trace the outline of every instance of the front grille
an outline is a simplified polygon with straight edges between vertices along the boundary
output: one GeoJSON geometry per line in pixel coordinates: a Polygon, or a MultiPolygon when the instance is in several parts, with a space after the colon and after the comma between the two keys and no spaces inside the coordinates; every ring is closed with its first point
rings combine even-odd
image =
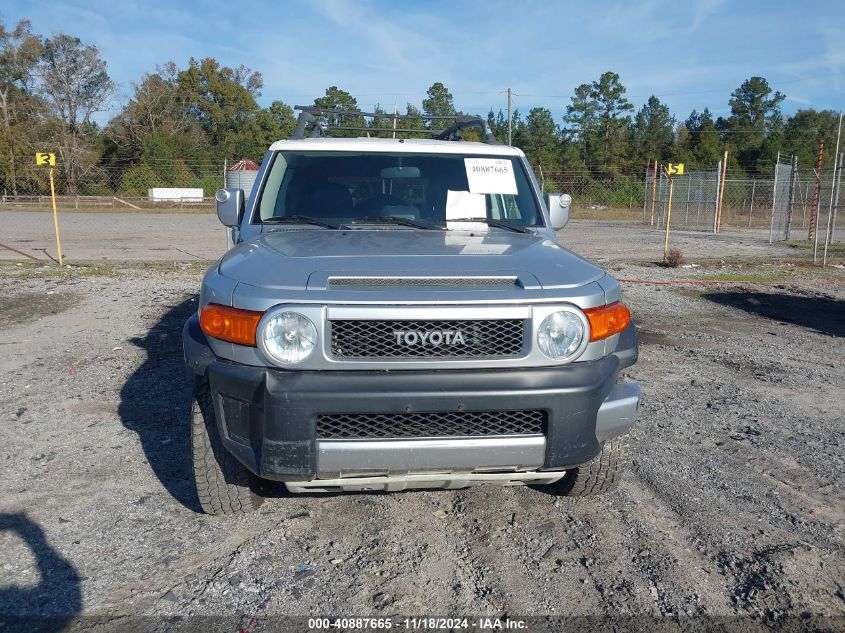
{"type": "Polygon", "coordinates": [[[522,411],[421,412],[384,414],[376,413],[319,415],[317,419],[317,437],[321,439],[352,439],[464,437],[543,434],[545,428],[546,412],[537,410],[522,411]]]}
{"type": "Polygon", "coordinates": [[[424,287],[513,287],[517,282],[517,277],[330,277],[328,286],[335,287],[403,286],[424,287]]]}
{"type": "Polygon", "coordinates": [[[524,321],[519,319],[500,320],[405,320],[339,320],[331,321],[331,352],[334,357],[346,359],[438,358],[508,358],[519,357],[523,351],[523,339],[524,321]]]}

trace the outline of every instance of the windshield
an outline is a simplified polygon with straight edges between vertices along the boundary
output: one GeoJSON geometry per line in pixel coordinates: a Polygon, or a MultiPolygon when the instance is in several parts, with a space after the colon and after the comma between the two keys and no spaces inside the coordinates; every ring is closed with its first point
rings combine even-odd
{"type": "Polygon", "coordinates": [[[276,222],[285,217],[316,218],[338,225],[366,221],[375,222],[391,218],[441,225],[450,220],[484,218],[524,226],[544,225],[543,219],[523,166],[517,158],[445,154],[330,152],[281,152],[274,156],[258,205],[258,219],[263,222],[276,222]]]}

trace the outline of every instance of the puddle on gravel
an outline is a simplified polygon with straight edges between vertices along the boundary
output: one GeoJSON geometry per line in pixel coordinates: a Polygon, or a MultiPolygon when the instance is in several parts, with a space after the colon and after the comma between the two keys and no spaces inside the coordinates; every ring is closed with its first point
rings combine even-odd
{"type": "Polygon", "coordinates": [[[0,296],[0,320],[9,325],[30,322],[46,316],[58,314],[76,305],[79,301],[79,294],[67,292],[56,292],[51,294],[41,293],[25,293],[8,296],[0,296]]]}

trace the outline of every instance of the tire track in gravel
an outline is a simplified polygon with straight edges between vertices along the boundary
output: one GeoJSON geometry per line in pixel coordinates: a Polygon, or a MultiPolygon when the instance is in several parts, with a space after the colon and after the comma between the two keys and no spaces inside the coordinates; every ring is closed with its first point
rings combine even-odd
{"type": "Polygon", "coordinates": [[[463,613],[494,612],[496,607],[492,599],[490,581],[484,568],[479,564],[477,554],[467,540],[467,519],[464,503],[465,490],[443,490],[445,491],[415,492],[405,496],[412,500],[403,504],[413,510],[411,526],[426,543],[422,550],[416,579],[407,579],[414,591],[413,609],[416,614],[421,615],[434,611],[445,616],[463,613]]]}
{"type": "Polygon", "coordinates": [[[716,615],[732,613],[731,605],[725,599],[727,584],[718,574],[718,569],[713,560],[714,545],[691,519],[695,515],[690,511],[697,500],[667,494],[664,487],[657,488],[635,465],[629,472],[620,492],[619,508],[637,508],[635,512],[618,512],[618,518],[625,529],[626,537],[625,547],[630,558],[632,574],[625,574],[623,578],[639,576],[645,580],[654,605],[661,615],[681,616],[716,615]]]}
{"type": "MultiPolygon", "coordinates": [[[[655,503],[666,507],[695,533],[702,536],[692,539],[700,548],[700,554],[705,557],[702,569],[714,571],[725,579],[723,588],[715,590],[715,603],[703,604],[708,615],[731,613],[744,612],[771,620],[799,614],[792,612],[794,589],[799,579],[805,583],[808,576],[820,576],[824,565],[817,547],[801,539],[791,530],[771,520],[771,509],[762,504],[733,504],[722,513],[719,521],[713,521],[713,507],[706,513],[693,502],[698,498],[686,498],[667,483],[668,479],[660,475],[653,477],[641,470],[635,470],[638,480],[642,482],[655,503]]],[[[832,595],[819,595],[820,602],[835,610],[836,601],[832,595]]],[[[663,547],[672,540],[672,534],[683,529],[677,526],[665,536],[663,547]]]]}
{"type": "Polygon", "coordinates": [[[543,602],[538,593],[538,583],[525,564],[526,535],[523,526],[534,519],[538,507],[548,505],[535,503],[538,493],[520,486],[500,488],[483,486],[457,491],[454,501],[455,513],[460,524],[451,536],[454,549],[460,557],[460,568],[471,581],[472,593],[481,598],[481,603],[488,612],[525,613],[542,606],[543,602]]]}

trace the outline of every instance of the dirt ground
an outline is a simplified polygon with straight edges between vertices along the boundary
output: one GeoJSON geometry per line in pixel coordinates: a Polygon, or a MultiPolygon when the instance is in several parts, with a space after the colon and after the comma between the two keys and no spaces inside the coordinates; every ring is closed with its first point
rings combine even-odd
{"type": "MultiPolygon", "coordinates": [[[[745,262],[702,261],[698,268],[669,270],[612,251],[619,244],[595,239],[604,229],[581,227],[569,237],[575,243],[593,236],[591,256],[605,261],[620,279],[642,337],[640,360],[627,374],[643,384],[643,406],[631,438],[630,472],[618,493],[590,500],[559,499],[538,489],[484,487],[464,490],[288,497],[277,490],[257,513],[239,518],[211,517],[198,513],[187,454],[188,381],[181,358],[181,326],[194,309],[204,263],[117,264],[60,271],[40,264],[0,263],[0,631],[22,630],[13,616],[47,615],[46,629],[129,630],[132,622],[167,631],[175,626],[172,616],[237,615],[236,626],[219,629],[252,631],[251,616],[404,614],[627,617],[639,629],[649,616],[685,629],[700,622],[746,628],[753,622],[829,631],[845,628],[845,286],[840,268],[827,272],[749,253],[745,262]],[[694,276],[710,284],[655,285],[633,281],[675,281],[694,276]]],[[[544,620],[536,630],[563,630],[544,620]]]]}

